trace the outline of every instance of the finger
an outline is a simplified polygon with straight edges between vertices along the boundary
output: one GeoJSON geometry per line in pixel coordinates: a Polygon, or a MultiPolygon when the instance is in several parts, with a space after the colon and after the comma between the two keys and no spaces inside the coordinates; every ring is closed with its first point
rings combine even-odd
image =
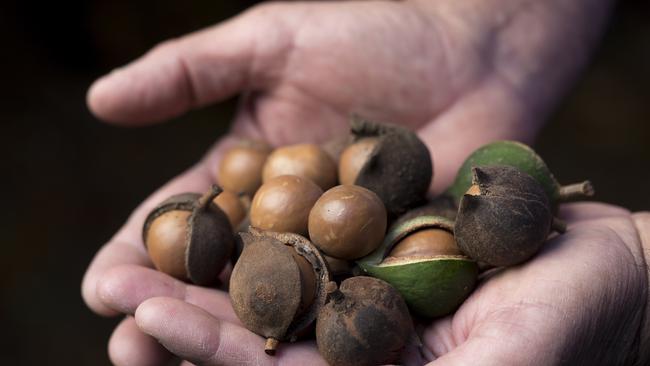
{"type": "Polygon", "coordinates": [[[596,202],[577,202],[579,203],[563,204],[560,207],[559,217],[568,222],[573,223],[583,221],[617,217],[626,217],[630,216],[630,211],[624,208],[618,206],[596,202]]]}
{"type": "Polygon", "coordinates": [[[148,256],[140,249],[136,247],[133,243],[114,240],[105,245],[95,256],[83,278],[81,289],[82,297],[89,308],[100,315],[107,316],[113,316],[119,314],[119,312],[103,303],[101,299],[98,295],[98,284],[102,274],[107,270],[118,265],[128,264],[144,266],[151,266],[148,256]]]}
{"type": "MultiPolygon", "coordinates": [[[[625,226],[628,222],[627,218],[630,216],[630,212],[623,208],[616,206],[602,203],[592,202],[580,202],[578,203],[566,204],[561,206],[560,215],[561,218],[568,221],[573,224],[580,223],[585,223],[589,225],[594,225],[588,221],[603,219],[623,218],[623,220],[608,221],[602,225],[607,226],[616,227],[621,225],[625,226]]],[[[436,356],[444,355],[457,347],[466,340],[458,335],[466,335],[468,327],[467,317],[458,317],[448,316],[433,322],[426,332],[424,339],[435,339],[435,342],[429,342],[428,347],[436,356]]],[[[617,231],[623,236],[626,231],[624,227],[617,231]]],[[[468,307],[462,309],[469,313],[468,307]]]]}
{"type": "Polygon", "coordinates": [[[292,43],[292,28],[285,17],[280,17],[276,9],[283,5],[266,5],[257,7],[224,23],[159,45],[137,61],[113,72],[97,81],[90,89],[87,97],[90,108],[97,116],[108,121],[138,124],[166,119],[180,114],[190,109],[223,99],[245,89],[258,89],[274,81],[282,70],[284,59],[292,43]]]}
{"type": "Polygon", "coordinates": [[[463,334],[454,329],[454,320],[453,315],[450,315],[432,322],[430,326],[426,328],[422,337],[425,343],[423,349],[430,351],[431,352],[423,355],[429,362],[436,358],[449,352],[462,342],[456,338],[456,334],[463,334]]]}
{"type": "MultiPolygon", "coordinates": [[[[504,271],[481,285],[453,316],[434,323],[426,337],[427,344],[439,358],[433,365],[461,365],[470,364],[493,365],[556,364],[557,360],[575,357],[592,357],[597,359],[604,356],[593,352],[587,356],[586,350],[598,349],[598,335],[580,339],[598,323],[599,334],[608,334],[608,339],[617,339],[622,350],[633,343],[634,333],[628,332],[638,324],[639,294],[645,288],[639,280],[640,261],[629,216],[617,216],[618,210],[614,207],[605,205],[593,206],[613,209],[614,216],[582,221],[572,230],[549,241],[533,261],[504,271]],[[564,354],[573,342],[581,344],[572,354],[564,354]]],[[[615,358],[617,352],[609,352],[615,358]]],[[[601,361],[606,365],[612,361],[601,361]]]]}
{"type": "Polygon", "coordinates": [[[117,315],[115,309],[103,304],[97,294],[98,283],[105,271],[111,268],[121,265],[136,265],[148,267],[153,267],[142,242],[142,228],[147,215],[153,208],[165,199],[175,194],[185,192],[203,192],[212,184],[218,181],[215,168],[226,150],[230,148],[239,141],[240,137],[228,135],[218,141],[203,158],[200,162],[186,172],[173,179],[145,200],[131,215],[126,223],[110,241],[102,247],[93,259],[82,281],[82,296],[87,305],[98,314],[106,316],[117,315]]]}
{"type": "Polygon", "coordinates": [[[329,104],[302,92],[295,88],[289,87],[262,95],[258,93],[249,93],[242,97],[239,111],[230,131],[238,135],[243,135],[263,140],[274,146],[311,142],[312,143],[324,143],[333,138],[349,135],[349,113],[340,108],[332,108],[329,104]],[[293,102],[277,102],[287,100],[293,102]]]}
{"type": "Polygon", "coordinates": [[[269,365],[273,364],[298,365],[325,365],[324,361],[320,356],[313,342],[302,342],[294,344],[281,344],[275,356],[269,356],[264,351],[264,339],[239,326],[217,320],[203,309],[175,299],[167,298],[154,298],[146,301],[138,307],[135,316],[139,328],[157,339],[169,350],[180,357],[193,363],[205,365],[242,364],[269,365]]]}
{"type": "Polygon", "coordinates": [[[565,340],[557,338],[564,335],[558,330],[543,326],[535,327],[530,324],[542,324],[546,322],[553,324],[557,322],[556,315],[549,309],[541,307],[526,310],[523,306],[517,311],[494,311],[490,316],[490,320],[479,323],[473,318],[480,317],[481,305],[473,303],[472,308],[459,310],[476,315],[465,315],[465,319],[461,317],[447,317],[437,321],[428,328],[424,336],[426,347],[432,351],[435,360],[427,365],[436,366],[477,365],[495,366],[500,365],[542,365],[553,364],[557,356],[554,352],[558,349],[551,345],[565,340]]]}
{"type": "Polygon", "coordinates": [[[400,365],[409,366],[422,365],[429,361],[428,355],[425,349],[417,344],[414,343],[406,345],[402,353],[400,360],[400,365]]]}
{"type": "Polygon", "coordinates": [[[639,235],[641,241],[644,246],[648,250],[650,250],[650,212],[641,212],[639,213],[635,213],[633,216],[639,235]]]}
{"type": "Polygon", "coordinates": [[[239,324],[238,319],[232,308],[229,297],[225,292],[213,289],[190,285],[155,270],[138,266],[127,265],[116,267],[108,271],[102,279],[98,288],[98,295],[106,306],[119,312],[127,314],[134,314],[139,305],[148,299],[156,297],[166,297],[178,299],[197,306],[205,310],[218,319],[229,322],[239,324]]]}
{"type": "Polygon", "coordinates": [[[431,366],[442,366],[483,365],[487,366],[508,365],[542,365],[546,363],[536,362],[535,355],[529,358],[529,354],[525,354],[529,350],[524,345],[514,342],[507,344],[503,347],[499,346],[495,346],[494,342],[482,342],[478,339],[467,342],[448,353],[428,364],[431,366]],[[508,346],[525,353],[520,355],[517,351],[514,352],[508,349],[508,346]]]}
{"type": "Polygon", "coordinates": [[[488,80],[476,87],[474,91],[469,93],[456,101],[448,108],[435,118],[433,122],[426,125],[418,131],[419,135],[425,142],[431,151],[434,164],[434,179],[432,183],[432,190],[436,193],[441,192],[452,183],[457,171],[469,154],[484,144],[497,140],[511,139],[529,143],[533,140],[541,123],[539,119],[532,119],[529,112],[521,102],[519,96],[513,94],[499,84],[488,80]]]}
{"type": "Polygon", "coordinates": [[[142,226],[148,212],[163,200],[174,194],[184,192],[201,192],[206,190],[212,180],[204,164],[199,164],[170,182],[151,196],[142,204],[138,207],[120,230],[96,255],[89,267],[82,281],[82,296],[87,305],[94,311],[102,315],[116,315],[115,311],[103,304],[97,295],[97,284],[105,271],[119,265],[128,264],[151,267],[151,263],[142,242],[141,233],[142,226]]]}
{"type": "MultiPolygon", "coordinates": [[[[650,282],[650,212],[643,212],[639,213],[635,213],[633,217],[639,237],[644,255],[646,271],[650,282]]],[[[638,361],[637,359],[639,365],[646,364],[650,364],[650,353],[642,351],[650,349],[650,291],[647,293],[645,315],[641,324],[640,333],[639,353],[640,357],[638,361]]]]}
{"type": "Polygon", "coordinates": [[[109,341],[108,348],[109,357],[112,363],[118,366],[126,365],[133,366],[155,366],[165,364],[172,356],[165,348],[158,343],[155,339],[139,330],[133,317],[127,317],[116,327],[109,341]]]}

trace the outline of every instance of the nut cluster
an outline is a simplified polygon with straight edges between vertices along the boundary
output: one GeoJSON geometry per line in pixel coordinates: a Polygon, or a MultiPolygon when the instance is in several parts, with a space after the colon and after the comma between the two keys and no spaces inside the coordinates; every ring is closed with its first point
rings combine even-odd
{"type": "Polygon", "coordinates": [[[272,356],[282,342],[292,342],[301,337],[314,337],[322,356],[332,365],[374,365],[399,362],[405,346],[418,344],[410,312],[422,318],[434,318],[452,313],[470,296],[477,282],[480,269],[517,265],[535,256],[553,231],[562,233],[567,227],[554,216],[559,203],[593,195],[593,187],[587,182],[561,187],[536,152],[518,142],[500,141],[485,145],[471,154],[460,169],[453,185],[442,196],[426,197],[433,175],[433,164],[428,148],[413,132],[399,126],[372,122],[354,117],[350,124],[350,134],[321,145],[307,143],[274,148],[260,141],[245,141],[229,150],[214,171],[220,184],[203,194],[183,193],[167,199],[149,213],[143,228],[143,240],[155,267],[171,276],[201,285],[218,285],[219,276],[229,259],[234,265],[228,287],[233,308],[245,327],[266,339],[265,352],[272,356]]]}

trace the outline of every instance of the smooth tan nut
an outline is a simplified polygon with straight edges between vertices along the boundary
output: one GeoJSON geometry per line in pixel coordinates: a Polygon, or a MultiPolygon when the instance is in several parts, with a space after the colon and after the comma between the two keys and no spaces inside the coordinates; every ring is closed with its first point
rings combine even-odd
{"type": "Polygon", "coordinates": [[[339,162],[339,170],[338,168],[339,182],[343,185],[350,185],[354,184],[360,171],[369,159],[371,154],[379,142],[379,137],[368,137],[366,138],[362,138],[347,147],[342,153],[339,162]]]}
{"type": "Polygon", "coordinates": [[[476,263],[465,256],[460,254],[452,237],[454,222],[446,218],[425,213],[417,216],[422,210],[410,210],[408,215],[402,216],[402,220],[394,223],[389,229],[381,246],[376,251],[357,262],[360,269],[370,275],[388,282],[398,290],[412,311],[427,318],[434,318],[449,314],[456,310],[472,291],[477,281],[478,271],[476,263]]]}
{"type": "Polygon", "coordinates": [[[342,185],[333,188],[324,193],[318,200],[309,214],[309,235],[314,244],[327,255],[337,258],[350,260],[362,257],[376,249],[381,243],[385,234],[387,222],[387,214],[384,205],[375,193],[363,187],[352,185],[342,185]]]}
{"type": "Polygon", "coordinates": [[[446,256],[458,256],[463,255],[456,245],[453,234],[443,229],[434,228],[436,229],[426,229],[414,232],[398,242],[389,254],[390,257],[423,257],[446,256]]]}
{"type": "Polygon", "coordinates": [[[213,201],[226,215],[234,231],[244,219],[246,215],[246,209],[242,201],[238,195],[230,191],[222,191],[213,201]]]}
{"type": "Polygon", "coordinates": [[[300,273],[301,297],[300,305],[296,313],[296,316],[300,316],[308,309],[309,309],[313,302],[317,291],[317,282],[313,267],[305,258],[296,252],[294,248],[290,248],[292,256],[298,267],[300,273]]]}
{"type": "Polygon", "coordinates": [[[353,267],[354,267],[353,263],[347,260],[338,258],[330,257],[332,256],[323,255],[329,267],[331,273],[333,277],[344,276],[348,276],[352,274],[353,267]]]}
{"type": "Polygon", "coordinates": [[[306,236],[309,214],[311,209],[323,192],[321,188],[309,179],[303,177],[288,175],[274,177],[261,186],[253,198],[250,214],[252,226],[264,230],[279,232],[290,232],[306,236]]]}
{"type": "Polygon", "coordinates": [[[156,218],[151,224],[147,240],[147,249],[150,257],[156,269],[179,279],[187,279],[187,274],[185,266],[185,253],[187,249],[186,230],[187,224],[191,211],[172,210],[165,213],[156,218]]]}
{"type": "Polygon", "coordinates": [[[263,169],[263,184],[278,176],[285,175],[293,175],[307,178],[315,183],[325,191],[335,185],[337,181],[337,170],[335,162],[332,159],[322,148],[315,144],[297,144],[278,148],[270,154],[263,169]]]}
{"type": "Polygon", "coordinates": [[[246,146],[236,146],[226,152],[218,167],[218,180],[223,189],[229,191],[237,193],[243,193],[250,196],[254,195],[256,191],[262,183],[262,170],[269,154],[271,150],[269,146],[263,143],[251,143],[246,146]]]}

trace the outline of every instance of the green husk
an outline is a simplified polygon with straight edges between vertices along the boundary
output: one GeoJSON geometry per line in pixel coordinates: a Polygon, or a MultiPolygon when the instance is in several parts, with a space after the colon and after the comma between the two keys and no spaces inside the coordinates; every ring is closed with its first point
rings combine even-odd
{"type": "Polygon", "coordinates": [[[390,230],[380,248],[358,262],[359,267],[367,274],[385,281],[394,286],[402,295],[409,306],[415,313],[427,317],[436,317],[445,315],[454,311],[472,291],[475,285],[478,274],[478,267],[476,262],[464,256],[454,256],[444,255],[428,257],[422,257],[386,258],[394,246],[403,238],[416,231],[429,228],[439,228],[452,232],[453,224],[450,220],[436,216],[420,216],[401,223],[390,230]]]}
{"type": "Polygon", "coordinates": [[[457,203],[472,184],[472,167],[479,166],[505,165],[514,167],[526,173],[534,178],[541,184],[551,203],[555,206],[560,202],[565,202],[583,199],[594,195],[594,189],[589,181],[564,186],[560,185],[540,156],[530,147],[520,142],[503,140],[487,144],[474,151],[465,161],[458,172],[455,181],[448,189],[446,193],[452,195],[457,203]]]}

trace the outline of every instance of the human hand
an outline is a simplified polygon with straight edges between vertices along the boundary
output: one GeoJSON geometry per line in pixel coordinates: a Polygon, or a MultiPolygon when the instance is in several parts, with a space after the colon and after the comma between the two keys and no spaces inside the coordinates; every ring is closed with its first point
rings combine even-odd
{"type": "MultiPolygon", "coordinates": [[[[228,314],[227,299],[207,290],[210,296],[193,298],[193,290],[203,294],[204,290],[172,284],[161,274],[126,265],[151,267],[139,235],[145,214],[158,202],[180,191],[203,191],[213,179],[212,173],[221,153],[237,137],[263,138],[275,145],[303,141],[320,141],[344,131],[349,113],[354,112],[381,121],[397,121],[417,130],[432,152],[435,163],[434,191],[441,191],[453,178],[455,169],[470,151],[488,141],[504,138],[530,140],[549,109],[582,64],[606,12],[600,2],[581,1],[553,13],[553,1],[541,6],[524,1],[496,1],[490,2],[371,2],[267,4],[221,25],[168,43],[155,49],[140,60],[96,83],[89,93],[89,106],[100,118],[134,125],[166,119],[195,107],[218,101],[238,92],[247,93],[229,136],[225,138],[197,165],[156,193],[137,209],[127,223],[97,255],[84,278],[82,293],[89,306],[99,314],[133,313],[138,304],[149,297],[174,294],[207,310],[228,314]],[[132,291],[120,295],[118,279],[131,278],[132,291]]],[[[166,355],[162,348],[138,332],[131,317],[116,329],[109,350],[114,362],[154,363],[166,355]]]]}
{"type": "MultiPolygon", "coordinates": [[[[645,263],[643,245],[650,254],[650,214],[632,214],[618,207],[592,203],[582,203],[565,206],[561,216],[569,222],[569,231],[550,240],[535,258],[520,266],[497,270],[483,278],[479,286],[454,314],[422,326],[423,350],[410,349],[403,363],[417,365],[436,359],[431,365],[616,365],[631,364],[637,357],[640,365],[648,354],[639,353],[650,335],[650,329],[643,325],[648,293],[647,267],[645,263]]],[[[135,321],[127,320],[133,329],[123,333],[132,336],[136,325],[174,353],[191,362],[208,365],[235,364],[324,364],[312,341],[281,345],[275,358],[271,358],[264,353],[264,339],[243,328],[232,311],[225,292],[188,285],[153,270],[132,266],[113,270],[102,285],[109,305],[128,313],[135,312],[135,321]]],[[[114,338],[122,335],[119,327],[114,338]]]]}
{"type": "Polygon", "coordinates": [[[632,214],[621,208],[597,203],[581,203],[564,206],[560,216],[569,223],[568,231],[551,239],[533,259],[522,265],[498,271],[482,279],[481,284],[453,315],[434,322],[424,333],[423,339],[427,348],[439,359],[433,365],[646,365],[650,357],[647,348],[650,331],[647,318],[648,288],[648,269],[646,261],[650,253],[650,213],[632,214]]]}
{"type": "MultiPolygon", "coordinates": [[[[347,129],[348,116],[352,113],[377,121],[401,123],[419,132],[434,156],[436,175],[433,184],[436,191],[446,188],[465,155],[487,142],[507,138],[530,142],[547,115],[584,63],[599,33],[608,9],[608,0],[581,0],[566,4],[559,0],[540,3],[528,0],[474,0],[442,2],[416,1],[397,2],[369,1],[264,4],[220,25],[162,44],[137,61],[97,81],[88,94],[89,107],[100,118],[120,124],[138,125],[160,121],[240,93],[245,96],[230,135],[264,138],[273,145],[310,141],[323,141],[347,129]]],[[[219,153],[209,153],[207,165],[213,165],[219,153]]]]}

